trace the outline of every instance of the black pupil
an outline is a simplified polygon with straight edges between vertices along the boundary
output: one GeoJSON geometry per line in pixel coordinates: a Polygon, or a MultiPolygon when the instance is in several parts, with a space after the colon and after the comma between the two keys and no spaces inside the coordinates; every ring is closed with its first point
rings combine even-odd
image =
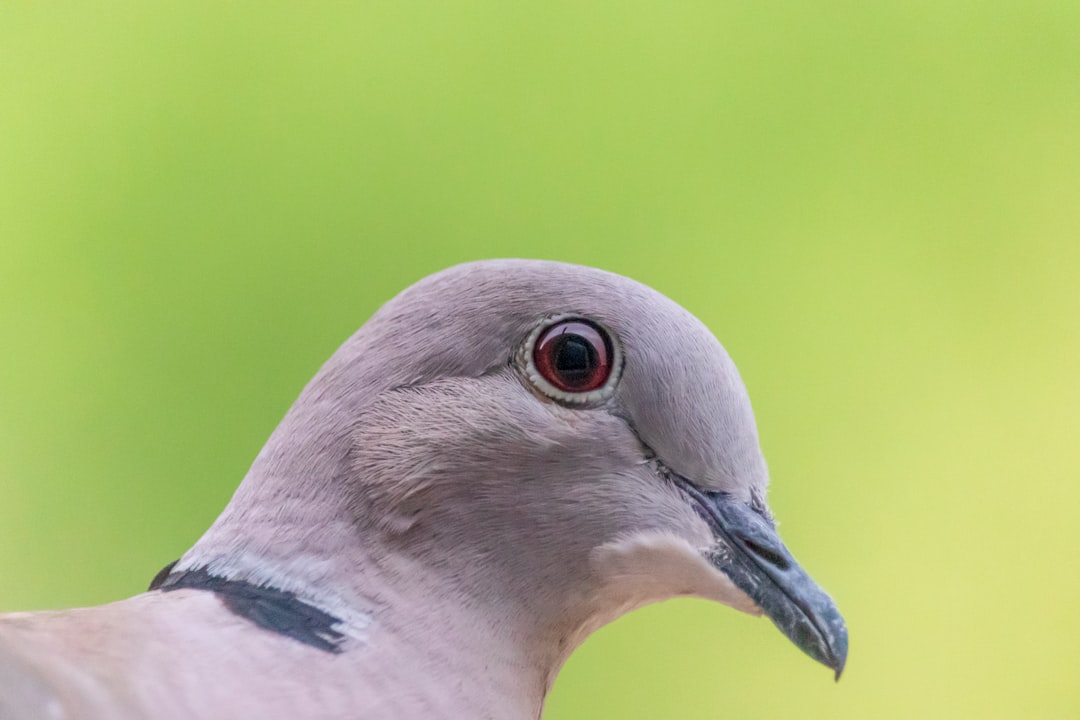
{"type": "Polygon", "coordinates": [[[553,365],[560,377],[567,385],[574,386],[587,384],[598,363],[597,350],[582,336],[574,334],[564,334],[555,341],[559,344],[554,348],[553,365]]]}

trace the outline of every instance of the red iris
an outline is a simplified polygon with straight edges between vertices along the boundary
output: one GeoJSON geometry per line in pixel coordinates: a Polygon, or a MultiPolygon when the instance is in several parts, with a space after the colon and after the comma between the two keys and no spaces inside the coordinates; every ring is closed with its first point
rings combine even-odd
{"type": "Polygon", "coordinates": [[[605,332],[589,322],[581,320],[565,320],[549,327],[540,334],[533,349],[533,357],[535,366],[544,379],[561,391],[573,393],[583,393],[601,388],[610,376],[612,357],[611,344],[605,332]]]}

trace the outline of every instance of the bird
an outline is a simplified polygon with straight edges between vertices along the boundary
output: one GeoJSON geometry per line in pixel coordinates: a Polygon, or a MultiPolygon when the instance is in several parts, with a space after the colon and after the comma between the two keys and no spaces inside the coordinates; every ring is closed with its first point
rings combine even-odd
{"type": "Polygon", "coordinates": [[[765,497],[769,478],[748,393],[729,354],[706,326],[682,306],[644,284],[604,270],[551,260],[478,260],[444,269],[411,285],[380,308],[319,368],[269,438],[219,517],[182,557],[163,568],[144,593],[102,606],[0,615],[0,720],[156,720],[489,718],[499,720],[538,719],[560,667],[591,632],[638,607],[680,596],[706,598],[747,613],[767,616],[797,647],[839,675],[847,659],[847,629],[834,601],[801,567],[780,539],[765,497]]]}

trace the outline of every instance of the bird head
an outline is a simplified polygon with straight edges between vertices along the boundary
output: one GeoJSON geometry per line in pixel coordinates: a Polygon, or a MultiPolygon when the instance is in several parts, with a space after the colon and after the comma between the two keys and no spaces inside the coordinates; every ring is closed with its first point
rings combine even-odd
{"type": "Polygon", "coordinates": [[[713,334],[682,306],[638,282],[600,270],[553,262],[506,260],[462,264],[422,280],[386,304],[331,358],[307,387],[259,457],[233,504],[242,507],[316,497],[320,507],[333,507],[334,520],[306,531],[311,538],[338,528],[384,557],[406,558],[408,568],[440,579],[439,588],[469,604],[558,624],[574,643],[597,626],[643,604],[686,595],[712,599],[746,612],[766,614],[798,647],[840,674],[847,652],[846,628],[833,602],[797,563],[780,539],[765,500],[768,476],[748,395],[733,362],[713,334]]]}

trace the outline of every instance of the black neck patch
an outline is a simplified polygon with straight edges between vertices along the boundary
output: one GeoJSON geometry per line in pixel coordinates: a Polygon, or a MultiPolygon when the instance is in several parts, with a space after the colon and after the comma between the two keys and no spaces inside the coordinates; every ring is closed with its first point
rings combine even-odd
{"type": "Polygon", "coordinates": [[[252,622],[259,627],[288,637],[321,650],[335,654],[342,652],[341,644],[346,636],[335,627],[341,625],[340,619],[298,598],[295,593],[240,580],[233,580],[211,574],[205,567],[167,574],[162,578],[156,578],[150,589],[166,592],[182,589],[206,590],[215,593],[230,611],[252,622]]]}

